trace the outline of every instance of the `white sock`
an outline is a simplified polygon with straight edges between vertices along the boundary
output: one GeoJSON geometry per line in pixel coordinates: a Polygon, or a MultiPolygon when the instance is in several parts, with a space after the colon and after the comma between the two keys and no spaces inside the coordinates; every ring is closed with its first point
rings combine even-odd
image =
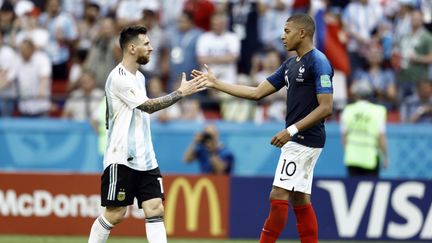
{"type": "Polygon", "coordinates": [[[114,226],[102,215],[100,215],[94,222],[92,226],[89,238],[88,243],[105,243],[107,240],[109,236],[111,230],[114,226]]]}
{"type": "Polygon", "coordinates": [[[146,231],[147,239],[149,243],[167,243],[167,239],[166,232],[163,219],[163,216],[155,216],[157,217],[146,218],[146,231]]]}

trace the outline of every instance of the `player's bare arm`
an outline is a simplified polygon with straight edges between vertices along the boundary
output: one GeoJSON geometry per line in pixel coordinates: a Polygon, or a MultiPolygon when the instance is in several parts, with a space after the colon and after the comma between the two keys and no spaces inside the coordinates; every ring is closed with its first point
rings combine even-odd
{"type": "MultiPolygon", "coordinates": [[[[310,113],[305,117],[299,121],[295,123],[295,125],[299,131],[304,130],[312,126],[318,122],[326,118],[332,114],[333,106],[333,94],[318,94],[317,97],[319,105],[310,113]]],[[[283,129],[274,136],[271,140],[271,145],[273,145],[280,148],[290,140],[291,140],[291,136],[286,129],[283,129]]]]}
{"type": "Polygon", "coordinates": [[[302,131],[310,127],[324,119],[332,115],[333,109],[333,94],[317,94],[318,106],[314,110],[301,120],[295,123],[296,126],[299,131],[302,131]]]}
{"type": "Polygon", "coordinates": [[[258,100],[276,92],[276,89],[267,81],[262,82],[259,86],[255,87],[253,86],[249,86],[233,84],[226,83],[222,81],[217,79],[209,67],[205,64],[205,68],[207,69],[207,73],[202,72],[197,70],[192,70],[192,77],[199,77],[203,76],[207,78],[206,87],[213,88],[237,97],[253,100],[258,100]]]}
{"type": "Polygon", "coordinates": [[[182,92],[178,90],[175,91],[165,96],[164,96],[148,100],[139,106],[137,108],[143,111],[151,114],[152,113],[170,106],[178,101],[182,98],[183,98],[182,92]]]}
{"type": "Polygon", "coordinates": [[[182,80],[179,89],[167,95],[145,101],[144,103],[137,107],[139,109],[150,114],[168,107],[177,102],[184,97],[206,89],[205,84],[206,78],[202,76],[194,78],[187,82],[185,72],[182,75],[182,80]]]}

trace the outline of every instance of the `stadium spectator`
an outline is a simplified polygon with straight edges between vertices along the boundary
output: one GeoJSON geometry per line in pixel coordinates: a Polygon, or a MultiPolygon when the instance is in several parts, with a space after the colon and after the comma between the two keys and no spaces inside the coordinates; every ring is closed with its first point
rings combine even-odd
{"type": "Polygon", "coordinates": [[[356,69],[365,67],[365,55],[364,51],[366,51],[371,40],[372,32],[377,26],[384,16],[381,6],[374,1],[370,0],[354,0],[347,5],[342,16],[342,18],[345,30],[348,34],[349,38],[347,47],[350,60],[351,71],[355,73],[356,69]]]}
{"type": "Polygon", "coordinates": [[[68,62],[71,57],[71,50],[74,45],[74,43],[78,37],[77,27],[72,15],[62,11],[60,0],[47,0],[45,12],[40,15],[39,20],[40,25],[48,30],[49,34],[49,41],[46,50],[52,62],[52,78],[55,80],[66,80],[68,77],[68,62]]]}
{"type": "Polygon", "coordinates": [[[18,70],[16,64],[18,56],[16,52],[12,48],[7,45],[3,44],[3,36],[0,31],[0,117],[12,116],[13,114],[17,96],[16,81],[16,74],[18,70]]]}
{"type": "Polygon", "coordinates": [[[163,216],[164,212],[162,201],[164,197],[162,186],[162,177],[156,160],[151,137],[150,122],[149,114],[168,107],[184,97],[205,89],[203,77],[187,81],[184,73],[179,89],[165,96],[149,99],[146,94],[144,75],[138,71],[139,66],[147,64],[153,49],[149,41],[146,28],[142,26],[131,26],[123,29],[120,34],[120,45],[123,52],[122,61],[111,72],[108,77],[105,90],[107,102],[107,120],[108,138],[104,161],[104,171],[102,176],[101,195],[101,205],[105,208],[103,213],[93,222],[88,243],[102,243],[106,242],[113,227],[122,221],[126,213],[128,206],[133,204],[136,197],[138,203],[138,207],[143,209],[146,220],[146,233],[149,243],[166,243],[167,239],[163,216]]]}
{"type": "Polygon", "coordinates": [[[26,39],[31,39],[37,49],[45,51],[49,42],[49,33],[46,28],[40,27],[38,19],[40,14],[40,10],[34,7],[30,8],[24,9],[22,15],[17,16],[17,21],[13,33],[15,34],[10,37],[16,37],[11,39],[11,44],[16,47],[19,47],[22,41],[26,39]]]}
{"type": "Polygon", "coordinates": [[[314,167],[325,143],[324,119],[332,114],[333,107],[332,94],[333,90],[332,85],[333,70],[325,55],[313,47],[313,37],[315,30],[315,24],[312,18],[305,14],[297,14],[290,17],[286,21],[282,38],[287,51],[295,51],[297,56],[287,59],[274,74],[269,77],[257,87],[252,87],[232,84],[222,81],[213,74],[207,65],[207,74],[194,70],[192,75],[198,77],[204,75],[207,79],[207,87],[211,87],[235,96],[253,100],[257,100],[276,92],[286,86],[287,90],[287,105],[286,128],[277,133],[271,140],[271,145],[281,148],[281,154],[276,171],[272,189],[270,193],[270,212],[262,230],[260,239],[261,243],[275,243],[286,224],[288,213],[288,207],[289,201],[293,206],[296,217],[298,234],[301,242],[306,243],[318,243],[318,227],[316,217],[310,199],[314,167]]]}
{"type": "Polygon", "coordinates": [[[184,157],[184,162],[189,163],[196,161],[200,164],[201,173],[208,174],[222,174],[229,175],[233,170],[235,161],[234,156],[230,150],[219,141],[219,135],[216,125],[210,124],[205,127],[203,131],[195,135],[193,140],[185,152],[184,157]]]}
{"type": "MultiPolygon", "coordinates": [[[[286,107],[286,89],[281,89],[273,95],[263,98],[262,103],[257,109],[255,117],[255,121],[259,123],[265,120],[274,121],[278,121],[282,122],[285,121],[286,107]]],[[[253,57],[251,73],[252,82],[254,85],[258,85],[262,82],[274,72],[281,64],[281,58],[278,52],[274,49],[269,49],[264,53],[263,57],[262,54],[258,54],[253,57]]]]}
{"type": "Polygon", "coordinates": [[[209,31],[211,26],[211,17],[215,12],[215,6],[211,1],[207,0],[186,0],[184,3],[183,10],[192,13],[195,25],[196,26],[204,31],[209,31]]]}
{"type": "Polygon", "coordinates": [[[118,44],[118,38],[116,32],[116,27],[115,20],[111,18],[106,17],[101,20],[100,23],[101,26],[98,33],[88,54],[84,63],[84,68],[88,70],[92,70],[95,74],[96,78],[96,84],[99,89],[104,89],[105,83],[107,77],[107,73],[111,70],[116,66],[116,62],[121,59],[121,52],[120,48],[118,44]]]}
{"type": "Polygon", "coordinates": [[[156,13],[159,11],[159,1],[155,0],[149,0],[145,1],[139,0],[120,0],[117,5],[116,14],[117,25],[121,28],[126,26],[140,23],[143,13],[144,9],[148,9],[156,13]]]}
{"type": "Polygon", "coordinates": [[[367,61],[367,70],[361,69],[354,73],[353,78],[352,84],[359,82],[365,82],[369,83],[372,88],[373,93],[371,98],[373,103],[384,105],[387,109],[391,109],[395,108],[395,104],[397,99],[397,94],[395,78],[394,73],[392,70],[384,68],[383,63],[383,49],[377,44],[370,46],[368,50],[366,55],[367,61]]]}
{"type": "Polygon", "coordinates": [[[96,85],[95,75],[89,71],[84,71],[81,75],[79,81],[79,85],[78,89],[74,91],[70,94],[68,99],[66,100],[65,107],[63,111],[62,117],[78,121],[91,121],[94,113],[97,109],[101,99],[104,95],[103,90],[97,88],[96,85]]]}
{"type": "MultiPolygon", "coordinates": [[[[222,104],[221,111],[221,116],[224,121],[233,122],[237,122],[241,123],[242,122],[253,121],[255,118],[255,111],[257,106],[256,102],[235,97],[226,97],[222,104]]],[[[236,84],[243,85],[251,85],[253,84],[251,79],[249,75],[243,74],[238,74],[236,84]]]]}
{"type": "Polygon", "coordinates": [[[167,91],[173,91],[178,84],[174,81],[178,81],[180,76],[182,72],[190,73],[194,69],[198,69],[199,67],[196,48],[197,42],[199,37],[202,33],[202,31],[195,27],[193,21],[193,17],[190,13],[186,12],[182,12],[177,21],[176,27],[169,32],[168,33],[168,46],[170,53],[170,72],[168,81],[167,86],[167,91]]]}
{"type": "Polygon", "coordinates": [[[16,16],[14,12],[14,7],[10,0],[6,0],[4,1],[3,1],[1,6],[0,9],[0,30],[2,33],[3,40],[5,44],[10,44],[10,40],[9,40],[11,32],[12,32],[14,27],[16,16]]]}
{"type": "MultiPolygon", "coordinates": [[[[200,65],[207,64],[214,70],[214,74],[219,78],[233,84],[237,82],[237,62],[240,51],[240,41],[236,34],[227,30],[227,16],[223,14],[214,14],[211,19],[211,31],[206,32],[199,37],[197,44],[197,50],[198,60],[200,65]]],[[[217,94],[211,91],[210,91],[209,95],[215,99],[221,100],[220,105],[221,109],[228,102],[226,94],[217,94]]]]}
{"type": "Polygon", "coordinates": [[[316,42],[317,48],[325,54],[334,68],[334,75],[333,79],[334,89],[333,97],[334,103],[334,107],[337,114],[342,110],[346,104],[348,99],[348,95],[347,80],[351,73],[351,70],[348,53],[346,47],[348,39],[348,35],[344,29],[341,17],[341,8],[330,6],[330,1],[323,1],[323,5],[321,9],[317,10],[315,16],[315,20],[317,24],[316,35],[316,42]]]}
{"type": "Polygon", "coordinates": [[[422,80],[416,84],[416,93],[408,98],[402,103],[401,108],[401,117],[403,122],[408,123],[432,123],[432,83],[426,80],[422,80]]]}
{"type": "Polygon", "coordinates": [[[355,177],[360,176],[378,177],[381,164],[385,169],[389,165],[387,153],[387,141],[385,133],[386,127],[386,120],[387,114],[385,106],[372,103],[369,100],[373,98],[374,92],[372,84],[367,80],[363,80],[352,83],[351,92],[356,99],[355,103],[347,105],[343,111],[341,117],[341,125],[342,141],[344,148],[344,162],[347,168],[349,176],[355,177]]]}
{"type": "Polygon", "coordinates": [[[422,13],[418,10],[413,10],[411,13],[411,32],[401,39],[400,43],[398,43],[398,49],[400,52],[401,58],[400,69],[397,73],[397,80],[399,87],[399,97],[401,101],[408,96],[412,95],[414,93],[416,83],[424,79],[428,80],[429,65],[432,65],[432,35],[423,25],[423,20],[422,13]]]}
{"type": "Polygon", "coordinates": [[[169,62],[169,54],[167,48],[167,36],[166,32],[162,29],[159,23],[157,14],[156,9],[145,6],[142,13],[142,17],[140,23],[147,28],[148,32],[147,36],[148,36],[152,44],[153,50],[151,54],[150,62],[146,65],[139,69],[144,72],[145,75],[150,76],[157,75],[164,79],[168,76],[169,62]]]}
{"type": "Polygon", "coordinates": [[[262,0],[260,7],[260,17],[259,22],[260,34],[260,38],[263,43],[265,49],[269,48],[277,50],[281,55],[286,56],[286,52],[280,37],[281,35],[280,30],[284,28],[284,21],[286,20],[286,16],[290,16],[292,13],[292,6],[293,0],[262,0]]]}
{"type": "Polygon", "coordinates": [[[242,0],[240,1],[228,1],[228,7],[227,5],[228,15],[230,20],[229,24],[231,32],[232,31],[236,34],[240,41],[241,45],[239,58],[238,63],[239,73],[249,73],[251,68],[251,60],[253,55],[260,49],[261,45],[259,33],[258,30],[259,2],[242,0]]]}
{"type": "Polygon", "coordinates": [[[77,51],[83,52],[87,54],[91,47],[99,32],[100,24],[100,8],[98,4],[92,3],[85,4],[84,14],[83,18],[77,21],[78,36],[77,51]]]}
{"type": "Polygon", "coordinates": [[[18,68],[17,79],[19,97],[18,108],[21,116],[34,117],[46,116],[50,110],[51,106],[50,96],[51,98],[51,82],[52,64],[47,54],[37,49],[36,48],[32,41],[27,39],[22,42],[20,46],[20,55],[16,64],[18,68]]]}

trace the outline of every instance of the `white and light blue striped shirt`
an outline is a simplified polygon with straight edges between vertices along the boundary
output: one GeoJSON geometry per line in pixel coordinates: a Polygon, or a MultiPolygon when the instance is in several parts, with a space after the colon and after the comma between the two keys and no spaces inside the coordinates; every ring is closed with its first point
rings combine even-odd
{"type": "Polygon", "coordinates": [[[113,69],[108,77],[105,88],[107,103],[107,122],[108,128],[107,145],[104,158],[104,169],[113,163],[122,164],[136,170],[145,171],[155,169],[158,165],[156,160],[151,137],[150,124],[150,115],[136,108],[148,99],[145,87],[145,78],[143,74],[138,71],[134,74],[130,73],[120,64],[113,69]]]}

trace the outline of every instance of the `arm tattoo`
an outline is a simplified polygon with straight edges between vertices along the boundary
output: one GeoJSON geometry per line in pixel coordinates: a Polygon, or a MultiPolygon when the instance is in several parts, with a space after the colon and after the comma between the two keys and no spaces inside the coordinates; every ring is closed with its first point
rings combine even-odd
{"type": "Polygon", "coordinates": [[[139,106],[137,108],[143,111],[151,114],[152,113],[160,110],[170,106],[178,101],[182,98],[182,92],[177,90],[165,96],[164,96],[152,99],[149,99],[139,106]]]}

